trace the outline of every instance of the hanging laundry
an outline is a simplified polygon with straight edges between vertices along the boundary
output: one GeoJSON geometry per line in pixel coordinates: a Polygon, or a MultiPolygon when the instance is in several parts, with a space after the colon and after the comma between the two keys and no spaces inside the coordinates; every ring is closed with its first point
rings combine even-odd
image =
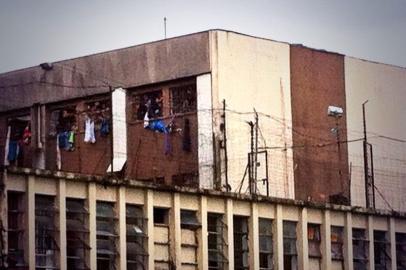
{"type": "Polygon", "coordinates": [[[108,136],[109,132],[110,134],[110,130],[109,121],[107,119],[103,118],[101,124],[100,131],[100,135],[104,137],[108,136]]]}
{"type": "Polygon", "coordinates": [[[4,152],[4,166],[8,166],[9,164],[8,158],[9,146],[10,139],[11,127],[9,126],[8,125],[6,140],[4,152]]]}
{"type": "Polygon", "coordinates": [[[24,130],[23,133],[23,140],[24,144],[28,145],[29,143],[30,145],[32,133],[31,132],[30,127],[31,126],[27,125],[24,130]]]}
{"type": "MultiPolygon", "coordinates": [[[[56,143],[56,164],[57,170],[61,170],[61,157],[59,143],[56,143]]],[[[59,134],[57,134],[57,142],[59,142],[59,134]]]]}
{"type": "Polygon", "coordinates": [[[95,134],[94,121],[93,121],[89,118],[87,118],[85,122],[85,135],[84,142],[89,143],[95,143],[96,141],[95,134]]]}
{"type": "Polygon", "coordinates": [[[14,140],[10,140],[9,142],[8,149],[8,154],[7,158],[9,162],[13,162],[17,160],[19,151],[19,148],[18,141],[14,140]]]}
{"type": "Polygon", "coordinates": [[[58,133],[58,144],[59,148],[64,149],[69,149],[68,134],[68,132],[62,132],[58,133]]]}
{"type": "Polygon", "coordinates": [[[184,128],[182,142],[182,147],[183,151],[190,152],[191,150],[191,143],[190,128],[190,124],[189,119],[185,119],[184,122],[184,128]]]}
{"type": "Polygon", "coordinates": [[[69,131],[68,134],[68,149],[69,151],[73,151],[74,149],[75,135],[74,131],[69,131]]]}

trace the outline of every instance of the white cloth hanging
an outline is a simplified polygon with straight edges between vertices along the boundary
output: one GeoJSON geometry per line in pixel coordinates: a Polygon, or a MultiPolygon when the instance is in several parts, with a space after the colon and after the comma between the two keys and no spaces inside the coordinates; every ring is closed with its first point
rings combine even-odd
{"type": "Polygon", "coordinates": [[[56,166],[58,171],[61,170],[61,154],[59,144],[59,133],[56,138],[56,166]]]}
{"type": "Polygon", "coordinates": [[[6,141],[5,146],[4,155],[5,153],[4,158],[4,166],[8,166],[9,165],[8,156],[9,150],[10,134],[11,130],[11,126],[8,126],[7,133],[6,141]]]}
{"type": "Polygon", "coordinates": [[[94,121],[92,121],[89,117],[85,122],[85,133],[84,142],[89,143],[94,143],[96,142],[94,126],[94,121]]]}

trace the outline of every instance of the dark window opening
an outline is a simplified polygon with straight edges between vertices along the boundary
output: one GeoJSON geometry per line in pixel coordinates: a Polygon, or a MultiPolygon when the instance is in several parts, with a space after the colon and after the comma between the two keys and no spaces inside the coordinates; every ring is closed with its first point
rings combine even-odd
{"type": "Polygon", "coordinates": [[[404,270],[406,270],[406,233],[396,233],[396,247],[397,269],[404,270]]]}
{"type": "Polygon", "coordinates": [[[272,220],[264,218],[259,218],[259,257],[260,269],[263,270],[269,270],[274,269],[273,264],[273,241],[272,224],[272,220]]]}
{"type": "Polygon", "coordinates": [[[88,211],[85,206],[85,201],[81,199],[66,198],[66,229],[67,265],[67,269],[89,269],[88,264],[89,253],[90,249],[89,242],[88,217],[88,211]]]}
{"type": "Polygon", "coordinates": [[[57,143],[60,149],[63,149],[67,151],[73,151],[75,148],[75,135],[78,131],[78,127],[76,113],[76,106],[70,106],[62,109],[53,110],[50,115],[49,126],[49,133],[48,131],[49,136],[57,138],[57,143]]]}
{"type": "Polygon", "coordinates": [[[97,248],[97,269],[104,270],[111,270],[115,269],[115,265],[117,256],[117,245],[116,241],[118,236],[116,230],[117,232],[117,220],[116,215],[114,209],[114,203],[97,201],[96,206],[96,226],[97,248]]]}
{"type": "Polygon", "coordinates": [[[344,228],[342,227],[335,226],[331,226],[331,252],[332,260],[337,260],[342,261],[344,260],[343,251],[343,234],[344,228]]]}
{"type": "Polygon", "coordinates": [[[103,99],[105,100],[94,101],[85,103],[85,125],[87,119],[94,123],[94,130],[99,132],[100,136],[105,137],[110,133],[111,125],[111,104],[110,100],[103,99]]]}
{"type": "Polygon", "coordinates": [[[308,224],[308,253],[310,258],[316,258],[320,259],[322,255],[321,254],[320,245],[321,247],[321,242],[320,225],[316,224],[308,224]]]}
{"type": "Polygon", "coordinates": [[[8,204],[8,244],[8,265],[9,269],[15,269],[27,267],[24,257],[24,242],[25,230],[23,226],[24,222],[25,215],[24,198],[24,194],[16,192],[8,192],[7,198],[8,204]]]}
{"type": "Polygon", "coordinates": [[[148,119],[151,119],[163,116],[163,105],[162,90],[157,90],[159,91],[154,91],[141,94],[134,95],[133,100],[133,120],[144,120],[147,114],[148,119]]]}
{"type": "Polygon", "coordinates": [[[126,219],[127,259],[127,270],[137,270],[146,269],[148,254],[146,250],[147,240],[146,228],[147,226],[147,220],[148,219],[144,218],[142,206],[127,204],[126,207],[126,219]]]}
{"type": "Polygon", "coordinates": [[[191,229],[194,230],[201,227],[201,225],[197,218],[197,214],[196,211],[186,210],[181,210],[181,228],[191,229]]]}
{"type": "Polygon", "coordinates": [[[196,86],[195,82],[191,84],[180,86],[170,88],[171,100],[171,109],[172,113],[180,113],[195,112],[197,109],[196,86]]]}
{"type": "Polygon", "coordinates": [[[154,224],[159,224],[168,225],[169,223],[169,209],[165,208],[159,208],[155,207],[154,209],[153,216],[154,220],[154,224]]]}
{"type": "Polygon", "coordinates": [[[248,257],[249,253],[248,244],[248,218],[241,216],[234,216],[233,220],[234,234],[234,267],[236,270],[241,269],[248,269],[249,267],[248,257]]]}
{"type": "Polygon", "coordinates": [[[55,205],[55,199],[53,196],[41,195],[35,195],[35,228],[36,234],[35,241],[36,239],[35,252],[35,260],[37,269],[51,269],[58,268],[57,260],[59,251],[59,247],[57,244],[57,240],[58,231],[55,223],[57,216],[57,211],[55,205]]]}
{"type": "Polygon", "coordinates": [[[296,222],[288,221],[283,221],[283,241],[284,251],[283,249],[284,255],[284,269],[287,270],[296,270],[298,269],[298,265],[297,256],[298,256],[296,243],[297,241],[296,222]]]}
{"type": "Polygon", "coordinates": [[[227,227],[223,220],[223,215],[219,214],[212,213],[208,213],[207,217],[208,235],[208,266],[209,270],[219,270],[226,269],[228,262],[227,258],[225,257],[225,253],[227,249],[227,244],[224,238],[227,232],[227,227]]]}
{"type": "Polygon", "coordinates": [[[24,116],[16,117],[8,119],[8,126],[9,130],[6,143],[7,145],[7,160],[10,164],[18,166],[22,164],[24,159],[24,147],[29,146],[31,143],[32,132],[31,131],[31,117],[28,115],[24,116]]]}
{"type": "Polygon", "coordinates": [[[353,238],[353,255],[354,269],[359,270],[365,270],[367,269],[368,261],[368,252],[369,248],[368,247],[369,243],[368,239],[366,235],[366,230],[364,229],[359,229],[355,228],[352,230],[353,238]]]}
{"type": "Polygon", "coordinates": [[[388,236],[387,232],[383,231],[379,231],[375,230],[374,233],[374,255],[375,269],[378,270],[383,270],[390,269],[391,265],[390,248],[390,241],[388,240],[388,236]]]}

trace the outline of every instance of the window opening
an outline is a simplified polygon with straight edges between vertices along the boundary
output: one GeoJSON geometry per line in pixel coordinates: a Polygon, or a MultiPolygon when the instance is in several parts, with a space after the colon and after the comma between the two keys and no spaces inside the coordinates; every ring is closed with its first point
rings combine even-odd
{"type": "Polygon", "coordinates": [[[76,106],[70,106],[62,109],[53,110],[50,115],[49,130],[48,134],[52,137],[56,137],[59,148],[68,151],[74,151],[75,147],[75,135],[78,129],[76,117],[76,106]]]}
{"type": "Polygon", "coordinates": [[[182,267],[189,269],[197,269],[198,266],[197,261],[198,256],[197,251],[198,246],[197,235],[197,229],[201,227],[200,223],[197,218],[197,212],[189,210],[182,210],[182,208],[180,212],[181,216],[181,263],[182,267]]]}
{"type": "Polygon", "coordinates": [[[227,227],[223,220],[223,215],[214,213],[208,213],[207,217],[208,227],[208,266],[209,270],[221,270],[227,268],[228,260],[225,255],[227,248],[227,243],[224,238],[227,233],[227,227]]]}
{"type": "Polygon", "coordinates": [[[194,84],[189,84],[170,88],[171,102],[171,110],[173,114],[178,113],[182,113],[195,112],[197,109],[196,86],[195,82],[194,84]]]}
{"type": "Polygon", "coordinates": [[[318,224],[308,224],[308,251],[309,257],[313,258],[317,258],[320,259],[321,257],[321,252],[320,248],[321,242],[320,225],[318,224]]]}
{"type": "Polygon", "coordinates": [[[97,141],[94,135],[94,131],[98,131],[101,137],[106,137],[109,135],[111,128],[110,109],[111,111],[111,101],[107,99],[95,101],[85,103],[85,142],[93,142],[97,141]],[[89,128],[93,128],[93,133],[89,132],[89,128]],[[90,134],[86,137],[86,132],[90,134]]]}
{"type": "Polygon", "coordinates": [[[115,269],[115,263],[117,256],[117,251],[116,240],[118,236],[116,232],[117,228],[117,220],[116,215],[114,209],[114,203],[98,201],[96,205],[96,226],[97,234],[96,232],[97,242],[97,269],[104,270],[111,270],[115,269]]]}
{"type": "Polygon", "coordinates": [[[194,230],[200,227],[201,227],[201,225],[197,218],[196,211],[186,210],[181,210],[181,228],[190,229],[194,230]]]}
{"type": "Polygon", "coordinates": [[[58,267],[57,259],[59,248],[56,241],[58,233],[59,233],[56,226],[57,210],[55,206],[55,197],[51,196],[43,195],[35,195],[35,226],[36,236],[35,255],[36,259],[35,260],[37,269],[57,269],[58,267]]]}
{"type": "Polygon", "coordinates": [[[147,240],[148,237],[146,233],[147,221],[143,214],[143,210],[142,206],[127,204],[126,207],[126,217],[127,251],[127,270],[140,270],[146,269],[148,254],[146,250],[147,240]]]}
{"type": "Polygon", "coordinates": [[[146,116],[150,119],[152,119],[163,116],[163,106],[162,91],[160,90],[139,94],[134,95],[133,100],[133,113],[134,111],[133,118],[135,120],[144,120],[146,116]]]}
{"type": "Polygon", "coordinates": [[[406,233],[396,233],[396,247],[397,269],[402,270],[406,270],[406,233]]]}
{"type": "Polygon", "coordinates": [[[388,236],[387,232],[375,230],[374,233],[374,253],[375,269],[378,270],[383,270],[390,269],[391,267],[390,246],[390,241],[388,240],[388,236]]]}
{"type": "Polygon", "coordinates": [[[162,224],[167,225],[169,221],[169,209],[163,208],[156,208],[155,206],[153,215],[154,219],[154,224],[162,224]]]}
{"type": "Polygon", "coordinates": [[[24,115],[26,116],[15,117],[8,119],[8,135],[6,141],[6,146],[7,158],[8,164],[16,165],[17,166],[22,163],[24,156],[24,147],[31,144],[32,131],[31,133],[31,117],[28,115],[24,115]]]}
{"type": "Polygon", "coordinates": [[[366,230],[364,229],[360,229],[354,228],[352,232],[353,234],[353,255],[354,269],[361,270],[366,270],[367,268],[368,256],[368,248],[369,242],[366,235],[366,230]]]}
{"type": "Polygon", "coordinates": [[[283,221],[283,234],[284,256],[284,269],[287,270],[297,270],[298,268],[297,255],[297,248],[296,244],[297,240],[296,226],[297,222],[287,221],[283,221]]]}
{"type": "Polygon", "coordinates": [[[67,262],[67,269],[90,269],[87,264],[90,249],[89,242],[88,217],[88,211],[85,206],[85,201],[81,199],[66,198],[66,220],[67,262]]]}
{"type": "Polygon", "coordinates": [[[8,230],[7,228],[8,236],[8,265],[9,269],[19,269],[27,267],[27,265],[24,259],[24,238],[25,230],[23,226],[24,222],[25,215],[24,206],[24,194],[16,192],[8,192],[7,198],[8,202],[8,230]]]}
{"type": "Polygon", "coordinates": [[[156,207],[155,206],[153,215],[154,221],[154,247],[155,253],[154,260],[156,269],[169,269],[173,266],[173,262],[170,253],[170,238],[169,233],[170,235],[169,224],[169,209],[156,207]]]}
{"type": "Polygon", "coordinates": [[[331,250],[332,260],[337,260],[342,261],[344,260],[343,251],[343,231],[344,231],[343,227],[333,226],[331,226],[331,250]]]}
{"type": "Polygon", "coordinates": [[[263,218],[259,218],[259,257],[260,269],[265,270],[269,270],[274,269],[273,264],[273,243],[272,224],[272,220],[270,219],[263,218]]]}
{"type": "Polygon", "coordinates": [[[249,252],[248,245],[248,218],[241,216],[234,216],[233,220],[234,234],[234,267],[236,270],[241,269],[248,269],[249,267],[248,256],[249,252]]]}

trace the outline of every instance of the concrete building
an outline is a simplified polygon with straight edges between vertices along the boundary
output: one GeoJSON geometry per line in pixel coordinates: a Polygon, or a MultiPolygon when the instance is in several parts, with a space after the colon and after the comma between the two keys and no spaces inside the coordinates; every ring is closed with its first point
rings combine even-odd
{"type": "Polygon", "coordinates": [[[354,269],[405,269],[406,225],[403,175],[405,168],[404,129],[400,122],[406,100],[403,89],[406,69],[356,59],[337,54],[222,30],[212,30],[117,50],[0,74],[0,160],[3,165],[2,221],[7,233],[3,234],[3,257],[12,269],[354,269]],[[362,103],[368,99],[368,142],[373,145],[373,161],[385,159],[388,163],[374,162],[376,201],[376,209],[366,208],[362,153],[362,103]],[[341,117],[330,117],[326,111],[329,106],[344,108],[341,117]]]}

